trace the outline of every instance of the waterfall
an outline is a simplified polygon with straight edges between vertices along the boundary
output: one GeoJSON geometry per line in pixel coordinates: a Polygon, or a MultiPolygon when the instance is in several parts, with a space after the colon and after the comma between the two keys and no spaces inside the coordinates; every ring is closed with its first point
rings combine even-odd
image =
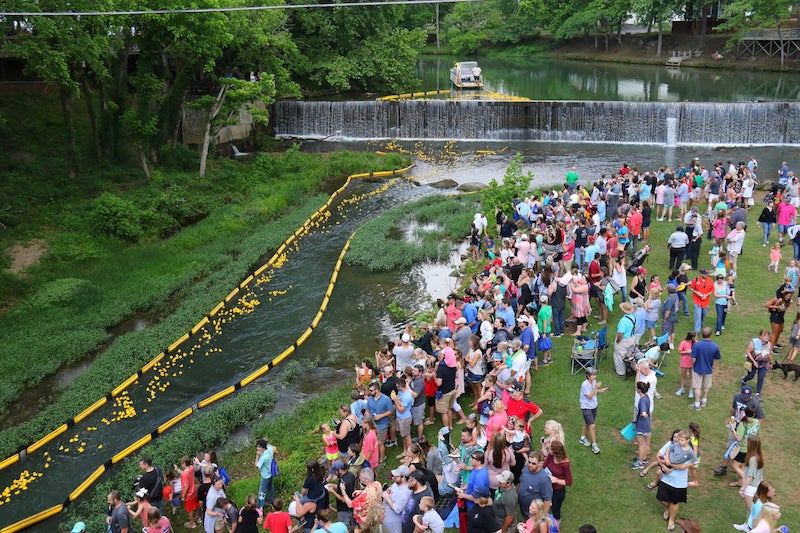
{"type": "Polygon", "coordinates": [[[504,140],[636,143],[676,145],[711,144],[723,145],[800,144],[800,103],[676,103],[608,101],[554,101],[512,102],[504,101],[403,100],[399,101],[351,101],[321,102],[281,101],[275,104],[275,134],[284,137],[317,138],[336,136],[353,139],[504,140]]]}

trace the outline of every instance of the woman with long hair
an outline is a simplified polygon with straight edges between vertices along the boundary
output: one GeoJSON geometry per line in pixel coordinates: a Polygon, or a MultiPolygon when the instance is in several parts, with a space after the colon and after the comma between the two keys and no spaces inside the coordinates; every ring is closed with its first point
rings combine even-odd
{"type": "Polygon", "coordinates": [[[505,432],[499,429],[492,437],[485,454],[485,463],[487,468],[490,488],[496,490],[499,486],[498,475],[505,470],[510,470],[516,463],[516,457],[506,438],[505,432]]]}
{"type": "Polygon", "coordinates": [[[752,505],[746,521],[741,524],[734,524],[733,527],[738,530],[747,532],[751,530],[755,524],[759,516],[764,505],[772,500],[775,495],[775,490],[773,485],[767,481],[761,481],[752,500],[752,505]]]}
{"type": "Polygon", "coordinates": [[[742,482],[742,486],[739,493],[745,501],[749,513],[753,504],[753,499],[759,486],[763,479],[764,455],[762,449],[761,441],[759,435],[750,435],[747,439],[747,451],[745,459],[745,468],[742,482]]]}
{"type": "Polygon", "coordinates": [[[550,444],[550,453],[545,459],[543,467],[550,470],[550,479],[553,490],[551,510],[553,517],[557,520],[561,520],[561,508],[566,496],[566,487],[572,485],[572,477],[569,459],[565,451],[563,442],[553,439],[550,444]]]}
{"type": "Polygon", "coordinates": [[[486,369],[482,350],[480,344],[480,337],[474,333],[469,340],[469,349],[464,358],[466,364],[467,378],[472,390],[474,400],[480,396],[482,382],[486,373],[486,369]]]}
{"type": "Polygon", "coordinates": [[[529,517],[527,521],[523,523],[519,523],[517,527],[519,533],[549,533],[552,522],[549,517],[543,501],[537,498],[530,503],[529,510],[529,517]]]}
{"type": "Polygon", "coordinates": [[[693,331],[689,331],[684,339],[679,343],[678,350],[680,357],[679,365],[680,369],[680,383],[679,388],[675,394],[679,396],[685,392],[685,386],[688,381],[689,388],[689,399],[694,398],[694,392],[692,388],[692,378],[693,360],[691,357],[691,352],[696,340],[697,333],[693,331]]]}
{"type": "Polygon", "coordinates": [[[506,412],[504,404],[500,398],[495,398],[491,403],[492,412],[486,424],[486,439],[491,440],[495,434],[502,431],[507,424],[508,416],[506,412]]]}
{"type": "Polygon", "coordinates": [[[778,521],[781,515],[780,508],[777,504],[770,502],[763,504],[761,513],[756,521],[756,526],[751,530],[751,533],[772,533],[776,530],[778,521]]]}

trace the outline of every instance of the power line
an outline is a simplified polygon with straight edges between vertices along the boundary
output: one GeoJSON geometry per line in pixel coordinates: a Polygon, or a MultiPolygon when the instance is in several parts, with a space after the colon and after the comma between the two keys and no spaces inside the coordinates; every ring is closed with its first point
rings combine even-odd
{"type": "Polygon", "coordinates": [[[255,6],[212,8],[159,9],[151,10],[109,11],[82,11],[60,12],[21,12],[0,11],[0,16],[26,17],[31,16],[61,17],[66,16],[108,16],[193,13],[209,13],[224,12],[257,11],[283,9],[318,8],[357,7],[391,5],[432,4],[439,4],[469,2],[476,2],[482,0],[386,0],[382,1],[350,2],[315,4],[290,4],[266,6],[255,6]]]}

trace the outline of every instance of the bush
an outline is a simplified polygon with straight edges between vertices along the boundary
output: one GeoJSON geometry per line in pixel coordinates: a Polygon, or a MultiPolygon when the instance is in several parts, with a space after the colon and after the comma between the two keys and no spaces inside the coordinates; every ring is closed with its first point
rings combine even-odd
{"type": "Polygon", "coordinates": [[[93,226],[97,230],[106,235],[132,242],[137,242],[143,235],[143,230],[140,223],[141,214],[134,204],[115,195],[108,193],[104,193],[94,201],[92,213],[93,226]]]}
{"type": "Polygon", "coordinates": [[[494,178],[489,182],[489,186],[481,191],[481,199],[484,211],[493,213],[497,206],[507,206],[515,195],[523,196],[529,191],[533,178],[532,172],[523,173],[523,159],[521,154],[517,153],[507,168],[504,176],[502,185],[494,178]]]}

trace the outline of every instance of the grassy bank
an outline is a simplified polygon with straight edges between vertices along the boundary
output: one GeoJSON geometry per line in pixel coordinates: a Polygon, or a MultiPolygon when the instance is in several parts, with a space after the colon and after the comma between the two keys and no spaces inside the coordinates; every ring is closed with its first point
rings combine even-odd
{"type": "Polygon", "coordinates": [[[204,181],[189,173],[165,173],[161,180],[128,190],[114,189],[114,194],[140,213],[175,188],[201,196],[208,206],[207,215],[165,239],[145,238],[134,244],[99,234],[91,224],[91,199],[78,200],[57,219],[55,213],[47,219],[54,225],[41,227],[38,235],[50,244],[51,252],[26,274],[27,297],[7,310],[0,319],[0,372],[15,379],[0,383],[0,406],[14,402],[25,388],[32,387],[62,367],[98,353],[91,367],[59,390],[44,393],[38,404],[21,406],[32,417],[20,425],[6,426],[0,433],[0,454],[4,457],[46,433],[107,393],[120,377],[130,374],[173,342],[213,308],[236,285],[278,247],[327,198],[320,191],[331,178],[341,178],[356,171],[387,170],[401,167],[408,161],[400,156],[342,152],[323,157],[291,150],[284,155],[260,155],[249,165],[225,163],[204,181]],[[111,331],[116,325],[145,313],[151,327],[118,335],[111,331]]]}
{"type": "MultiPolygon", "coordinates": [[[[533,425],[534,442],[542,434],[544,421],[551,418],[562,422],[566,433],[566,446],[573,469],[574,485],[568,489],[562,531],[575,531],[582,523],[593,522],[600,531],[628,532],[661,531],[665,526],[660,517],[662,508],[644,485],[653,478],[643,479],[628,467],[636,449],[619,435],[619,430],[630,421],[634,394],[632,380],[620,380],[614,376],[611,350],[600,365],[600,380],[611,389],[599,398],[598,439],[602,452],[598,456],[577,443],[582,421],[578,405],[578,395],[582,374],[571,375],[569,361],[572,338],[568,336],[554,340],[555,363],[535,373],[531,398],[544,409],[544,417],[533,425]]],[[[690,421],[699,422],[702,432],[701,445],[700,487],[690,489],[688,503],[682,505],[680,514],[698,519],[706,533],[725,532],[745,518],[745,506],[735,489],[727,486],[734,477],[715,477],[712,472],[725,449],[725,423],[742,371],[742,354],[748,340],[769,323],[763,304],[779,285],[779,276],[765,273],[769,249],[760,247],[760,231],[754,221],[761,209],[759,205],[749,215],[751,226],[740,263],[737,296],[739,303],[728,317],[726,329],[722,336],[711,338],[721,346],[723,358],[715,367],[714,386],[709,397],[709,406],[699,412],[687,410],[688,398],[673,395],[678,386],[678,355],[670,352],[663,368],[665,376],[659,380],[659,390],[664,398],[655,402],[653,451],[665,441],[674,428],[687,426],[690,421]]],[[[797,409],[796,383],[782,380],[778,372],[770,372],[765,385],[763,405],[767,416],[761,433],[766,455],[765,478],[773,482],[777,492],[776,501],[783,506],[783,521],[793,527],[800,522],[797,495],[793,488],[800,471],[792,445],[800,435],[797,425],[783,422],[797,409]]],[[[328,394],[319,404],[315,400],[303,405],[289,420],[295,430],[289,435],[266,433],[292,448],[292,462],[296,450],[300,452],[299,462],[322,454],[319,436],[311,433],[311,428],[334,415],[336,404],[347,398],[346,387],[328,394]]],[[[650,240],[653,250],[645,268],[666,280],[668,260],[664,244],[677,223],[654,222],[650,240]]],[[[236,482],[231,492],[240,498],[256,486],[257,478],[249,467],[252,453],[248,450],[225,458],[228,464],[237,465],[235,473],[251,476],[236,482]]],[[[279,493],[286,498],[301,485],[302,479],[286,472],[279,486],[279,493]]],[[[676,338],[682,338],[691,327],[691,319],[681,319],[676,338]]],[[[704,241],[701,256],[703,266],[708,262],[709,243],[704,241]]],[[[621,315],[616,308],[611,316],[612,330],[621,315]]],[[[435,437],[436,425],[427,428],[429,437],[435,437]]],[[[382,471],[381,480],[394,463],[390,461],[382,471]]],[[[714,323],[713,310],[705,323],[714,323]]]]}

